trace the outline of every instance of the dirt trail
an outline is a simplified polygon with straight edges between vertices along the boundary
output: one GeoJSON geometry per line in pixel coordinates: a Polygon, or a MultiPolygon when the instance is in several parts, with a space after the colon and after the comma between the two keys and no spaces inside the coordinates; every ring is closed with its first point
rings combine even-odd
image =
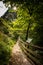
{"type": "Polygon", "coordinates": [[[12,57],[10,61],[9,65],[32,65],[26,58],[25,56],[21,50],[19,46],[18,41],[14,46],[12,50],[12,57]]]}

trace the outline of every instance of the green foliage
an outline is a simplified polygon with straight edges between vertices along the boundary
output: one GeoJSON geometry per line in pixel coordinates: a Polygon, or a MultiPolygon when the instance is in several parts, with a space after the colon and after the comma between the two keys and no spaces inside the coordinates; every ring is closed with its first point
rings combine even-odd
{"type": "MultiPolygon", "coordinates": [[[[1,40],[0,45],[0,58],[1,58],[0,62],[2,65],[6,65],[10,56],[9,57],[10,52],[9,51],[14,44],[14,41],[17,41],[19,35],[25,42],[26,40],[26,36],[27,36],[33,39],[31,44],[35,45],[34,44],[36,45],[43,46],[43,2],[40,0],[22,0],[24,1],[20,0],[19,1],[17,0],[10,0],[10,3],[12,6],[12,3],[16,3],[16,6],[20,6],[18,7],[16,13],[17,11],[17,19],[14,21],[10,22],[3,19],[0,23],[0,32],[1,30],[0,37],[0,42],[1,40]],[[5,56],[5,60],[4,58],[5,56]],[[4,53],[4,54],[3,55],[3,53],[4,53]],[[2,64],[2,62],[3,62],[3,63],[2,64]]],[[[8,2],[9,0],[5,0],[5,2],[8,2]]],[[[11,12],[13,12],[13,10],[8,11],[11,12]]],[[[39,51],[39,50],[38,49],[38,51],[39,51]]]]}
{"type": "Polygon", "coordinates": [[[10,47],[5,44],[4,42],[0,42],[0,64],[2,65],[6,65],[9,61],[11,51],[10,47]]]}
{"type": "Polygon", "coordinates": [[[0,65],[6,65],[10,62],[9,61],[11,55],[11,51],[14,44],[15,43],[17,43],[15,41],[10,38],[12,37],[9,37],[10,33],[9,35],[9,30],[13,28],[9,25],[9,22],[3,19],[1,19],[2,26],[0,23],[0,65]]]}
{"type": "Polygon", "coordinates": [[[43,11],[43,8],[42,8],[43,4],[40,4],[37,6],[37,8],[33,14],[33,16],[35,21],[33,22],[34,25],[31,27],[31,29],[33,28],[33,30],[31,30],[31,32],[33,37],[32,38],[33,38],[33,41],[32,40],[33,44],[39,45],[39,46],[43,46],[43,12],[42,12],[43,11]],[[34,26],[34,25],[36,25],[34,26]],[[39,13],[40,13],[40,14],[39,13]],[[35,23],[35,24],[34,23],[35,23]],[[34,28],[33,27],[34,27],[34,28]]]}
{"type": "Polygon", "coordinates": [[[25,37],[26,39],[26,33],[28,26],[30,18],[30,15],[28,13],[28,9],[26,8],[23,9],[21,5],[19,8],[18,6],[17,13],[17,19],[16,20],[12,22],[12,27],[17,34],[18,35],[23,39],[26,40],[25,37]]]}

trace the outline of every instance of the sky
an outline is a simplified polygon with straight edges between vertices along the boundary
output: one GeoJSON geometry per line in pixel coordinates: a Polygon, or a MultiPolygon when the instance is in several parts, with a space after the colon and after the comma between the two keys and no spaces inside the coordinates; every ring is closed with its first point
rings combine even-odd
{"type": "Polygon", "coordinates": [[[8,7],[7,9],[1,0],[0,3],[0,17],[3,16],[8,9],[8,7]]]}

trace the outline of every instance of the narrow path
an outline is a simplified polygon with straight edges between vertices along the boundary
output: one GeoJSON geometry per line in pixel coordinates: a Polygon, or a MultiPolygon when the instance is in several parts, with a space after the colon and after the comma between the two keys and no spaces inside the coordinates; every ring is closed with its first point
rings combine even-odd
{"type": "Polygon", "coordinates": [[[14,46],[12,50],[12,57],[10,61],[9,65],[32,65],[26,58],[25,56],[21,50],[19,46],[18,41],[14,46]]]}

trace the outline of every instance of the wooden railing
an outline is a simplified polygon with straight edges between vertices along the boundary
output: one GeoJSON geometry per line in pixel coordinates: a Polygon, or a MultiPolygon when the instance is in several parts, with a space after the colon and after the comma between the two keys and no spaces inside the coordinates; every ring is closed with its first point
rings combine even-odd
{"type": "MultiPolygon", "coordinates": [[[[38,60],[41,58],[40,54],[37,54],[36,51],[31,50],[29,47],[30,45],[26,42],[25,42],[20,39],[19,40],[19,44],[22,50],[25,54],[32,64],[33,65],[43,65],[43,63],[42,63],[38,60]]],[[[31,47],[35,48],[37,50],[42,50],[43,52],[43,47],[35,46],[36,45],[31,45],[31,47]]]]}

